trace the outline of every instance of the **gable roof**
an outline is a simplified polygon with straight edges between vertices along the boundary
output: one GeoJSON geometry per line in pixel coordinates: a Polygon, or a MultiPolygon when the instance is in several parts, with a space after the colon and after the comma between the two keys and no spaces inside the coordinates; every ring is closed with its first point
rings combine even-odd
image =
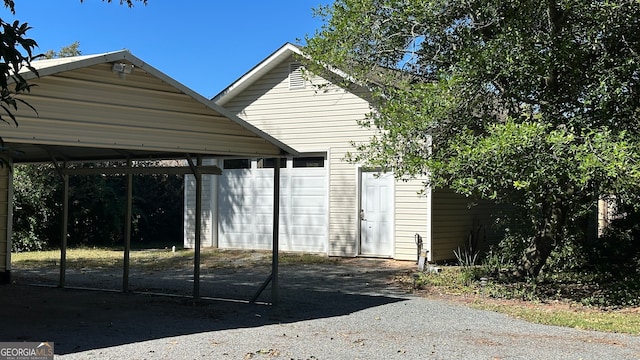
{"type": "Polygon", "coordinates": [[[34,61],[32,65],[39,74],[26,70],[21,73],[33,86],[30,92],[19,96],[36,109],[37,113],[25,106],[20,106],[15,114],[19,126],[4,128],[1,134],[6,146],[18,152],[14,161],[49,161],[52,155],[65,160],[76,161],[129,158],[158,158],[181,157],[187,153],[214,156],[278,156],[284,154],[298,154],[295,150],[200,95],[126,51],[126,50],[100,54],[34,61]],[[132,66],[133,70],[127,74],[115,74],[114,64],[132,66]]]}
{"type": "Polygon", "coordinates": [[[285,43],[285,44],[251,69],[218,94],[214,96],[211,100],[217,104],[222,106],[237,94],[241,92],[271,70],[294,54],[301,56],[304,56],[299,46],[289,43],[285,43]]]}
{"type": "MultiPolygon", "coordinates": [[[[308,55],[304,53],[302,47],[290,43],[286,43],[270,55],[212,98],[211,100],[217,104],[223,106],[234,97],[281,63],[292,56],[298,56],[308,61],[312,61],[308,55]]],[[[367,84],[358,81],[346,72],[342,70],[326,64],[319,64],[324,70],[323,74],[328,75],[328,79],[339,79],[338,83],[343,80],[357,87],[370,91],[372,85],[379,85],[381,78],[393,73],[401,73],[397,70],[386,69],[379,67],[374,68],[366,77],[367,84]]]]}

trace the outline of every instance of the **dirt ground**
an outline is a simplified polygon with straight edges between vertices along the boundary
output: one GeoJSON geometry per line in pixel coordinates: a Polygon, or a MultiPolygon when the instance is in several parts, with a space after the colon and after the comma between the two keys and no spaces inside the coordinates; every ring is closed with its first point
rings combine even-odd
{"type": "MultiPolygon", "coordinates": [[[[263,261],[257,266],[254,261],[234,259],[225,267],[201,269],[200,300],[193,300],[193,269],[162,271],[141,271],[131,268],[129,293],[122,293],[122,270],[118,268],[84,269],[67,269],[64,289],[58,287],[59,272],[49,266],[42,268],[14,269],[12,273],[13,284],[0,287],[0,306],[3,323],[12,325],[1,327],[0,336],[1,341],[55,341],[57,353],[63,354],[92,348],[118,345],[117,336],[108,335],[124,331],[137,336],[126,341],[133,341],[207,330],[193,327],[193,323],[181,323],[167,329],[166,322],[176,322],[176,318],[219,318],[230,313],[252,311],[272,311],[272,288],[270,282],[253,306],[248,304],[271,273],[271,267],[263,261]]],[[[413,263],[379,259],[345,259],[329,264],[284,264],[279,267],[278,286],[278,318],[287,317],[287,309],[296,308],[291,313],[291,321],[340,315],[394,301],[397,297],[406,295],[409,290],[398,287],[394,279],[397,274],[415,267],[413,263]]]]}
{"type": "Polygon", "coordinates": [[[59,273],[50,264],[41,268],[14,269],[14,284],[0,286],[0,316],[4,325],[0,329],[0,341],[52,341],[55,345],[55,354],[64,359],[183,359],[206,358],[249,359],[293,358],[313,359],[328,358],[426,358],[440,359],[461,358],[479,358],[548,359],[562,351],[574,358],[605,358],[603,354],[617,354],[617,358],[640,358],[640,338],[533,325],[497,314],[470,309],[449,302],[425,300],[410,291],[405,282],[396,281],[417,267],[413,262],[358,258],[318,264],[293,263],[281,265],[278,278],[278,306],[268,305],[272,298],[270,285],[254,304],[248,303],[272,270],[266,262],[235,258],[223,267],[203,267],[199,301],[192,298],[193,280],[192,269],[165,270],[131,269],[130,292],[122,293],[122,269],[102,268],[68,269],[65,289],[56,287],[59,273]],[[538,337],[550,343],[550,347],[531,352],[538,337]]]}

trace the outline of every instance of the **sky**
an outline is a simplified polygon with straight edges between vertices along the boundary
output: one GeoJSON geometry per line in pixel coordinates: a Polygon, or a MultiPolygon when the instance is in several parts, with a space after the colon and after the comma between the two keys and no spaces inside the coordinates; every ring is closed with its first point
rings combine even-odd
{"type": "Polygon", "coordinates": [[[332,1],[324,0],[149,0],[147,5],[138,2],[132,9],[119,4],[119,0],[109,3],[98,0],[51,0],[45,1],[15,1],[15,17],[4,7],[0,14],[4,21],[20,20],[33,28],[26,35],[38,43],[38,52],[56,51],[77,41],[83,56],[125,49],[148,64],[207,98],[213,97],[285,43],[304,43],[305,34],[311,35],[322,25],[321,20],[313,16],[312,9],[332,1]]]}

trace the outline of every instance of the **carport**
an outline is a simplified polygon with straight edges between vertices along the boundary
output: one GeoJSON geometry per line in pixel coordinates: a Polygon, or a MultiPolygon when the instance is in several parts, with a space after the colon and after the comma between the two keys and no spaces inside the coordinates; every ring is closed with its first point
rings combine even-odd
{"type": "MultiPolygon", "coordinates": [[[[192,174],[196,177],[196,212],[193,297],[199,298],[200,234],[200,217],[201,179],[203,174],[220,174],[221,170],[214,166],[202,166],[202,157],[232,156],[277,158],[288,155],[297,155],[296,151],[235,116],[144,62],[126,50],[102,54],[45,60],[32,62],[39,75],[26,71],[24,75],[33,86],[30,93],[19,96],[37,111],[21,105],[15,113],[18,126],[6,126],[2,134],[7,150],[2,154],[9,164],[53,162],[64,183],[68,194],[68,176],[95,173],[122,174],[128,176],[128,212],[131,212],[131,184],[133,174],[153,173],[192,174]],[[159,159],[186,159],[190,166],[178,167],[136,167],[132,164],[138,160],[155,160],[159,159]],[[126,161],[128,166],[105,169],[76,169],[67,167],[73,162],[126,161]]],[[[0,171],[0,281],[10,283],[11,273],[12,174],[6,165],[0,171]]],[[[274,220],[272,273],[259,292],[270,282],[272,286],[273,303],[277,303],[278,232],[279,165],[274,168],[274,220]]],[[[65,194],[63,228],[61,236],[60,286],[65,287],[65,269],[68,199],[65,194]]],[[[131,216],[127,216],[124,246],[123,291],[128,291],[128,282],[131,216]]]]}

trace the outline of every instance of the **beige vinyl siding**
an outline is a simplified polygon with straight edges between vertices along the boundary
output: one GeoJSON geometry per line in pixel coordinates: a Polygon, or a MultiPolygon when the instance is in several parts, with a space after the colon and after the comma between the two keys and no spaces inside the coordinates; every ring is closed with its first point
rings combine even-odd
{"type": "Polygon", "coordinates": [[[416,260],[417,256],[417,246],[415,242],[415,235],[418,234],[422,237],[426,247],[429,216],[429,210],[426,195],[418,194],[424,188],[423,181],[425,180],[415,179],[404,182],[400,181],[396,183],[395,190],[395,259],[402,260],[416,260]]]}
{"type": "MultiPolygon", "coordinates": [[[[327,151],[335,148],[339,154],[351,149],[349,140],[367,140],[369,134],[361,129],[357,123],[369,110],[368,102],[350,92],[335,86],[320,90],[308,83],[304,89],[289,89],[288,74],[291,60],[283,62],[224,105],[230,111],[281,141],[301,152],[327,151]]],[[[316,76],[311,83],[316,84],[327,82],[316,76]]]]}
{"type": "MultiPolygon", "coordinates": [[[[334,85],[320,91],[307,82],[305,89],[290,89],[288,79],[289,65],[292,60],[283,62],[224,105],[227,109],[272,136],[301,152],[327,152],[329,171],[329,241],[328,254],[334,256],[357,256],[357,202],[357,174],[355,166],[343,160],[346,153],[353,150],[349,141],[367,141],[372,134],[362,129],[357,123],[370,111],[368,101],[334,85]]],[[[312,83],[327,83],[322,78],[314,77],[312,83]]]]}
{"type": "Polygon", "coordinates": [[[486,248],[488,244],[495,242],[499,239],[500,233],[494,229],[492,216],[498,206],[484,200],[470,207],[471,200],[465,197],[446,190],[433,191],[432,198],[432,261],[439,261],[456,259],[453,251],[460,247],[464,247],[467,242],[472,231],[480,229],[479,234],[481,239],[478,244],[480,248],[486,248]]]}
{"type": "Polygon", "coordinates": [[[356,256],[358,249],[358,229],[359,221],[357,172],[354,166],[343,161],[344,156],[348,148],[342,146],[333,148],[329,155],[330,163],[329,176],[330,180],[329,185],[329,209],[330,215],[329,222],[330,226],[329,231],[329,249],[328,254],[331,256],[356,256]]]}
{"type": "Polygon", "coordinates": [[[9,237],[11,233],[12,214],[12,193],[11,189],[12,177],[9,166],[5,165],[0,168],[0,272],[11,271],[10,248],[11,244],[9,240],[9,237]]]}

